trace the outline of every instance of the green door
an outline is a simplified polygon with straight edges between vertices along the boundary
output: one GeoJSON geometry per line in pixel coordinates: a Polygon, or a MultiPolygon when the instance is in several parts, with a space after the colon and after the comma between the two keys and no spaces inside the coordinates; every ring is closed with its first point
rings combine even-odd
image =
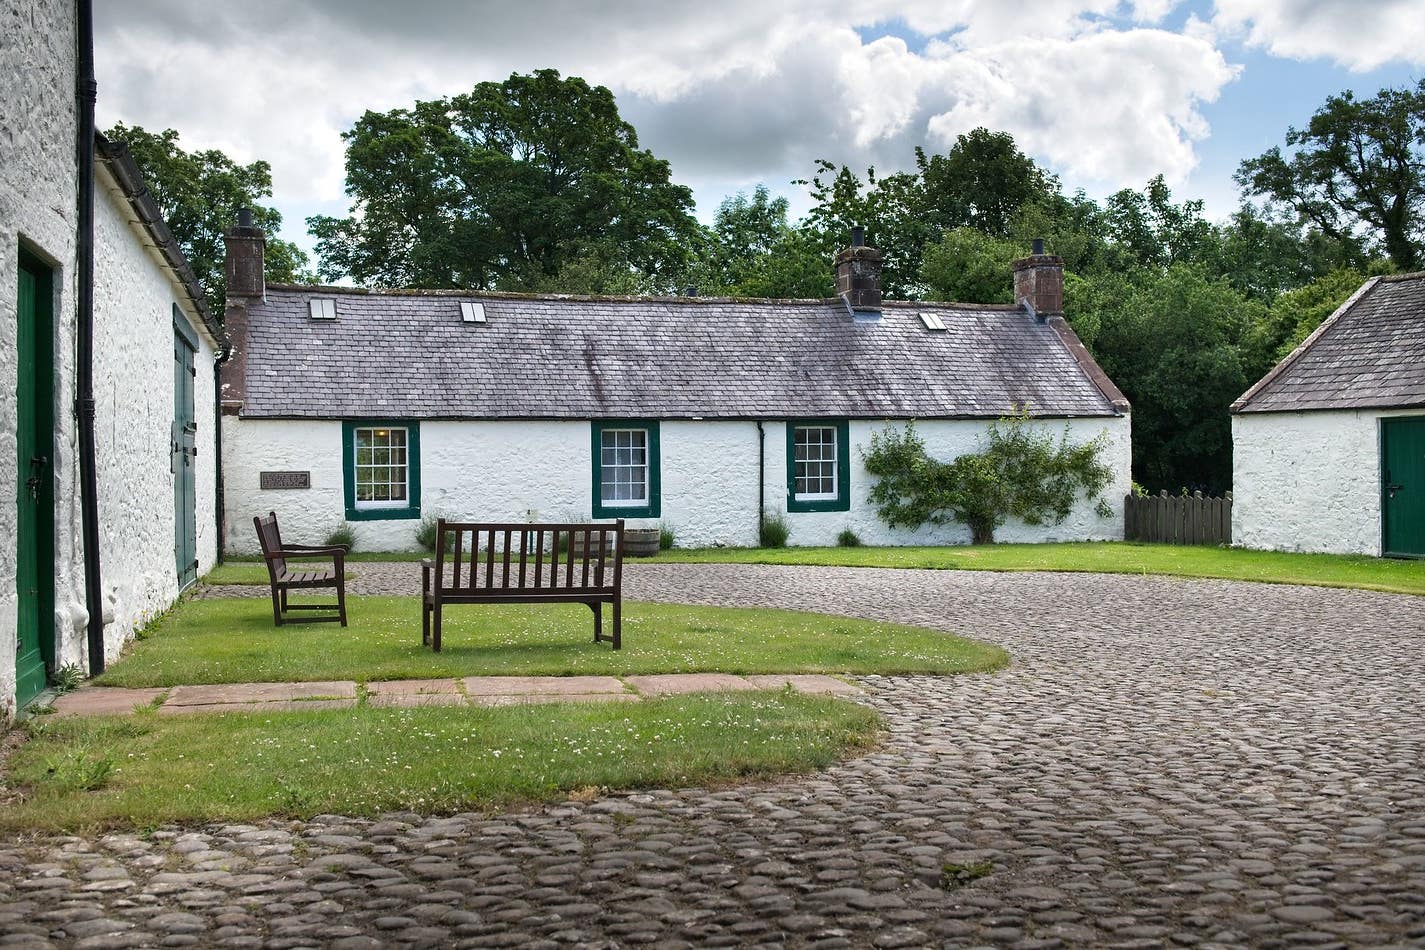
{"type": "Polygon", "coordinates": [[[196,581],[196,496],[195,485],[196,423],[194,417],[195,340],[180,321],[181,316],[175,307],[174,320],[174,420],[172,425],[171,466],[174,476],[175,530],[175,550],[178,585],[181,590],[196,581]]]}
{"type": "Polygon", "coordinates": [[[53,287],[51,270],[24,253],[20,256],[17,337],[17,443],[18,447],[17,548],[17,706],[22,706],[45,688],[47,665],[53,665],[54,583],[54,513],[52,464],[54,439],[53,287]]]}
{"type": "Polygon", "coordinates": [[[1382,553],[1387,556],[1425,557],[1425,416],[1390,418],[1382,420],[1382,553]]]}

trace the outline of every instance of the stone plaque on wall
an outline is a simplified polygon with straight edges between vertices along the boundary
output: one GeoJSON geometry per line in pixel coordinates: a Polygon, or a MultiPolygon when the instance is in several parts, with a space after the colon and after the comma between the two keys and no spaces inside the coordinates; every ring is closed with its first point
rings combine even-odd
{"type": "Polygon", "coordinates": [[[260,489],[264,490],[279,489],[310,489],[310,471],[261,471],[260,476],[260,489]]]}

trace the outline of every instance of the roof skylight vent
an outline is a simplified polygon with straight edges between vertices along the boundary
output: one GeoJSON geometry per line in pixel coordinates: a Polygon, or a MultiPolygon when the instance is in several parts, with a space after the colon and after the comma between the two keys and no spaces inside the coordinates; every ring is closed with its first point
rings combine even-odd
{"type": "Polygon", "coordinates": [[[935,314],[921,312],[919,316],[926,329],[933,332],[945,332],[947,329],[942,319],[935,314]]]}
{"type": "Polygon", "coordinates": [[[483,324],[487,322],[483,303],[472,301],[461,301],[460,305],[462,321],[468,323],[476,323],[483,324]]]}
{"type": "Polygon", "coordinates": [[[336,319],[336,300],[329,298],[314,298],[309,300],[309,315],[311,319],[332,320],[336,319]]]}

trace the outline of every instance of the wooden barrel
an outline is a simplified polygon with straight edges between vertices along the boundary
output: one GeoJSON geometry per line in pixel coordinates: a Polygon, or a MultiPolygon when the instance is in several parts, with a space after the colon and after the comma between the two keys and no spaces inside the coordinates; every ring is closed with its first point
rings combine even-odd
{"type": "Polygon", "coordinates": [[[638,557],[650,557],[656,555],[660,549],[661,530],[657,528],[642,528],[634,529],[626,528],[623,535],[624,551],[627,556],[638,557]]]}

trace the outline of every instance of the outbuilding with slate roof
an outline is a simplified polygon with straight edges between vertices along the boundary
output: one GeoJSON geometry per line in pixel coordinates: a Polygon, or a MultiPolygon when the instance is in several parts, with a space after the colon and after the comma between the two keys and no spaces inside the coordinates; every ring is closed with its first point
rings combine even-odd
{"type": "MultiPolygon", "coordinates": [[[[1021,410],[1050,430],[1080,442],[1108,434],[1104,458],[1115,474],[1105,496],[1119,498],[1131,487],[1128,403],[1083,348],[1062,316],[1062,261],[1042,252],[1016,264],[1020,307],[881,301],[878,251],[855,245],[837,255],[839,297],[823,300],[758,300],[696,297],[624,298],[262,285],[262,232],[240,228],[230,231],[227,328],[234,346],[223,380],[225,509],[229,549],[253,550],[252,516],[276,509],[291,537],[318,540],[346,520],[366,549],[413,548],[418,519],[428,515],[491,521],[626,519],[636,526],[672,526],[680,545],[756,545],[762,518],[785,517],[793,544],[831,544],[848,527],[869,543],[965,543],[969,529],[957,524],[914,531],[889,529],[870,506],[862,453],[876,431],[914,419],[931,455],[946,459],[981,449],[990,422],[1021,410]]],[[[1085,498],[1059,526],[1004,525],[1002,540],[1122,538],[1121,509],[1105,517],[1085,498]]]]}
{"type": "Polygon", "coordinates": [[[1234,480],[1233,541],[1252,548],[1415,557],[1425,557],[1425,272],[1372,278],[1287,357],[1233,404],[1234,480]]]}

